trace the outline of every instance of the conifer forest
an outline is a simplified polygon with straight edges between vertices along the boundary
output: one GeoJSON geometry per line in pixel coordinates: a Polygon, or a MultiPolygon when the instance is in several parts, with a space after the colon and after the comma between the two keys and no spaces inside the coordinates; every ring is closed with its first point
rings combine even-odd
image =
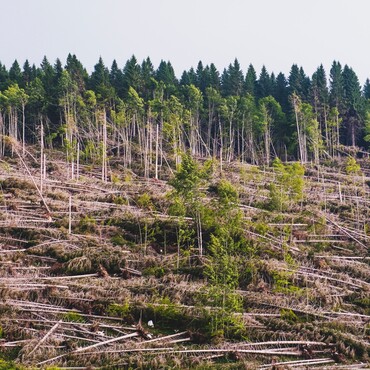
{"type": "Polygon", "coordinates": [[[310,77],[301,66],[293,64],[288,75],[270,73],[264,66],[257,72],[251,63],[244,72],[236,58],[225,70],[200,62],[177,77],[170,61],[162,61],[155,67],[149,57],[141,62],[133,56],[121,67],[115,60],[109,68],[101,57],[90,73],[74,55],[69,54],[65,63],[44,58],[39,66],[14,61],[9,69],[0,62],[0,369],[301,369],[360,369],[368,367],[370,352],[370,79],[361,84],[354,69],[335,60],[327,72],[321,64],[310,77]]]}

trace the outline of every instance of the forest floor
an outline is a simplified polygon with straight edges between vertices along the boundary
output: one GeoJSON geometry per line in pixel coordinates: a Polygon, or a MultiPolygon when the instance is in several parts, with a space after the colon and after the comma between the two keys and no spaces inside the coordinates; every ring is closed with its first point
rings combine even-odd
{"type": "Polygon", "coordinates": [[[352,369],[367,368],[369,359],[370,311],[370,161],[359,161],[363,172],[349,175],[341,162],[306,166],[304,180],[304,198],[297,202],[284,198],[287,206],[278,210],[269,208],[270,184],[277,181],[275,170],[235,162],[224,164],[222,175],[217,168],[205,186],[203,203],[213,202],[212,187],[222,176],[237,189],[239,200],[237,207],[242,216],[243,234],[248,242],[245,252],[237,254],[238,278],[237,287],[211,283],[203,271],[213,261],[207,251],[209,236],[205,230],[203,256],[190,240],[193,222],[191,217],[175,217],[170,213],[171,189],[164,164],[159,180],[143,178],[122,167],[119,161],[111,161],[109,182],[101,181],[99,166],[81,165],[78,178],[70,179],[62,153],[47,153],[48,162],[41,189],[39,165],[29,155],[22,161],[15,157],[0,160],[0,368],[100,368],[184,369],[297,369],[301,368],[352,369]]]}

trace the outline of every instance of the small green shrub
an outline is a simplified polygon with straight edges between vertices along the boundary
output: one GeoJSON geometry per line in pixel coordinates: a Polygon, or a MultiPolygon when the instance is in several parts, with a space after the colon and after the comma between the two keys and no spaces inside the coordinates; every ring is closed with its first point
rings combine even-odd
{"type": "Polygon", "coordinates": [[[154,207],[150,196],[148,193],[144,193],[140,195],[139,195],[137,199],[137,205],[141,208],[147,210],[152,210],[154,207]]]}
{"type": "Polygon", "coordinates": [[[79,222],[78,225],[78,230],[81,232],[90,232],[94,231],[94,228],[96,224],[96,220],[91,217],[90,218],[87,214],[86,216],[82,217],[79,222]]]}
{"type": "Polygon", "coordinates": [[[0,359],[0,370],[22,370],[22,368],[21,367],[17,365],[12,362],[10,362],[0,359]]]}
{"type": "Polygon", "coordinates": [[[274,291],[278,293],[290,294],[297,295],[302,295],[303,293],[303,289],[293,284],[289,280],[292,274],[290,272],[278,271],[273,271],[272,275],[274,282],[274,291]]]}
{"type": "Polygon", "coordinates": [[[81,323],[85,321],[82,316],[78,313],[73,311],[66,313],[63,316],[63,320],[71,322],[79,322],[81,323]]]}
{"type": "Polygon", "coordinates": [[[120,177],[117,175],[113,173],[111,175],[111,180],[113,184],[119,184],[120,182],[120,177]]]}
{"type": "Polygon", "coordinates": [[[123,237],[122,235],[118,234],[111,236],[111,241],[113,245],[122,246],[126,245],[127,243],[127,242],[123,237]]]}
{"type": "Polygon", "coordinates": [[[127,205],[127,200],[121,196],[119,194],[118,196],[114,196],[113,199],[113,203],[117,205],[127,205]]]}
{"type": "Polygon", "coordinates": [[[166,269],[160,266],[156,266],[154,267],[149,267],[143,270],[143,276],[156,276],[154,277],[159,278],[163,277],[166,273],[166,269]]]}
{"type": "Polygon", "coordinates": [[[128,302],[123,303],[125,304],[117,304],[115,303],[111,304],[108,306],[106,311],[108,316],[115,316],[123,318],[127,317],[130,313],[130,306],[128,302]]]}
{"type": "Polygon", "coordinates": [[[281,309],[280,314],[282,319],[286,321],[291,324],[297,323],[299,319],[297,315],[290,309],[281,309]]]}
{"type": "Polygon", "coordinates": [[[355,158],[353,157],[349,157],[346,162],[345,170],[348,175],[362,174],[361,173],[361,168],[359,164],[357,163],[355,158]]]}

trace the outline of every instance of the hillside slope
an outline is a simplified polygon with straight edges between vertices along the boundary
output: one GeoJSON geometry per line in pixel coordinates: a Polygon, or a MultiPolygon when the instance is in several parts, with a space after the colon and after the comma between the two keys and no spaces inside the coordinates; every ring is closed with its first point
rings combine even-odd
{"type": "Polygon", "coordinates": [[[0,323],[0,358],[28,367],[35,366],[143,368],[297,368],[306,366],[344,369],[365,367],[369,358],[370,224],[370,191],[369,162],[361,161],[362,173],[347,174],[343,163],[305,167],[305,176],[290,165],[279,164],[265,168],[235,162],[223,165],[222,174],[217,163],[198,163],[190,159],[193,172],[183,179],[168,172],[161,180],[142,178],[123,168],[118,161],[111,163],[109,182],[102,182],[99,166],[81,166],[79,175],[71,180],[61,155],[55,151],[48,153],[48,162],[41,189],[39,166],[31,157],[2,159],[0,175],[0,323]],[[187,180],[191,174],[195,180],[189,185],[187,180]]]}

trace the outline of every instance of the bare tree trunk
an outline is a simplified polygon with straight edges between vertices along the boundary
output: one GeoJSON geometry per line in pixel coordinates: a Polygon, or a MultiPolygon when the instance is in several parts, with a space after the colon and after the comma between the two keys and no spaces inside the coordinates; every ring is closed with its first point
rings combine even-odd
{"type": "Polygon", "coordinates": [[[351,144],[354,148],[356,144],[355,135],[355,124],[352,120],[351,125],[351,144]]]}
{"type": "Polygon", "coordinates": [[[80,164],[80,145],[78,140],[77,145],[77,154],[76,171],[76,179],[79,180],[80,164]]]}
{"type": "Polygon", "coordinates": [[[107,160],[106,156],[107,146],[107,126],[106,128],[107,123],[106,118],[106,112],[104,108],[103,117],[103,132],[102,137],[103,135],[102,152],[102,181],[106,182],[107,180],[107,160]]]}
{"type": "Polygon", "coordinates": [[[223,153],[223,139],[221,123],[220,118],[219,120],[219,126],[220,142],[220,171],[222,174],[222,169],[223,153]]]}
{"type": "Polygon", "coordinates": [[[72,217],[71,212],[72,214],[72,197],[70,194],[69,199],[69,222],[68,233],[70,236],[71,232],[72,217]]]}
{"type": "Polygon", "coordinates": [[[43,121],[41,117],[40,122],[41,126],[40,127],[40,192],[42,195],[43,189],[43,179],[44,165],[43,160],[44,162],[44,134],[43,121]]]}
{"type": "Polygon", "coordinates": [[[44,154],[43,163],[43,179],[46,180],[46,154],[44,154]]]}
{"type": "Polygon", "coordinates": [[[22,103],[22,154],[24,157],[25,153],[25,105],[26,104],[22,103]]]}
{"type": "Polygon", "coordinates": [[[0,111],[0,136],[1,134],[0,143],[0,157],[3,157],[4,155],[4,138],[5,134],[4,129],[4,123],[3,116],[0,111]]]}
{"type": "MultiPolygon", "coordinates": [[[[157,122],[156,127],[156,143],[155,160],[155,179],[158,179],[158,169],[159,151],[159,126],[157,122]]],[[[176,156],[177,156],[176,152],[175,155],[176,156]]],[[[174,139],[175,141],[177,140],[175,139],[174,139]]]]}
{"type": "Polygon", "coordinates": [[[202,256],[203,254],[203,248],[202,231],[201,219],[199,211],[199,209],[196,214],[196,222],[197,228],[198,240],[199,256],[202,256]]]}
{"type": "MultiPolygon", "coordinates": [[[[336,126],[337,136],[336,140],[337,140],[336,144],[337,148],[338,149],[339,149],[340,141],[340,131],[339,114],[337,109],[336,120],[336,126]]],[[[340,156],[339,151],[339,150],[337,150],[338,157],[340,156]]]]}
{"type": "Polygon", "coordinates": [[[299,147],[299,151],[301,162],[303,165],[306,161],[306,157],[305,152],[306,152],[304,135],[306,135],[305,134],[301,132],[301,129],[298,114],[298,106],[297,99],[298,99],[294,94],[293,98],[293,102],[295,114],[296,122],[297,132],[299,147]]]}

